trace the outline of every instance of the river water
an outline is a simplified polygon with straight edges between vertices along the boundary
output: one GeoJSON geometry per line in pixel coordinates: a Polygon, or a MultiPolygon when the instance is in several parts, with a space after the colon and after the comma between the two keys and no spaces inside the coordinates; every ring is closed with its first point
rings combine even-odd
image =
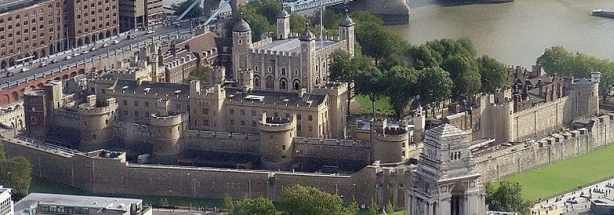
{"type": "Polygon", "coordinates": [[[452,38],[456,39],[464,37],[471,39],[479,55],[486,54],[508,65],[518,65],[530,68],[545,49],[554,46],[562,46],[571,51],[577,51],[614,61],[614,19],[610,19],[590,16],[591,11],[595,9],[603,9],[614,10],[614,0],[517,0],[513,3],[495,4],[480,4],[457,6],[441,6],[428,0],[410,0],[411,13],[409,25],[393,26],[389,27],[401,35],[412,44],[419,45],[431,40],[446,38],[452,38]]]}

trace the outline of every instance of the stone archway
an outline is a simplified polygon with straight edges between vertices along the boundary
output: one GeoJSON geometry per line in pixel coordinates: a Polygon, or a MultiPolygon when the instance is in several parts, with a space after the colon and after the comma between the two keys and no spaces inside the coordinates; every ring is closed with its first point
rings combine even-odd
{"type": "Polygon", "coordinates": [[[20,96],[18,92],[17,91],[13,91],[11,94],[11,102],[15,102],[20,100],[20,96]]]}
{"type": "Polygon", "coordinates": [[[83,45],[83,41],[82,38],[79,38],[77,41],[77,46],[82,46],[83,45]]]}
{"type": "Polygon", "coordinates": [[[104,37],[104,35],[101,31],[98,36],[98,40],[106,39],[104,37]]]}
{"type": "Polygon", "coordinates": [[[88,44],[89,46],[90,42],[90,37],[85,37],[85,44],[88,44]]]}
{"type": "Polygon", "coordinates": [[[8,67],[13,66],[15,65],[15,61],[14,58],[10,58],[9,61],[8,65],[10,66],[8,67]]]}
{"type": "Polygon", "coordinates": [[[295,81],[294,79],[293,86],[293,90],[296,91],[300,90],[300,82],[297,78],[295,81]]]}
{"type": "Polygon", "coordinates": [[[281,90],[287,90],[288,88],[287,84],[288,82],[285,78],[281,78],[280,81],[279,85],[281,90]]]}
{"type": "Polygon", "coordinates": [[[94,43],[96,40],[97,42],[96,34],[93,34],[91,38],[91,42],[94,43]]]}
{"type": "Polygon", "coordinates": [[[116,36],[118,33],[117,29],[113,29],[113,36],[116,36]]]}
{"type": "Polygon", "coordinates": [[[44,50],[46,49],[41,49],[41,57],[46,57],[47,55],[46,51],[44,50]]]}
{"type": "Polygon", "coordinates": [[[38,59],[38,53],[39,52],[35,51],[33,53],[34,58],[33,56],[33,59],[38,59]]]}
{"type": "Polygon", "coordinates": [[[449,193],[451,193],[450,204],[450,209],[451,215],[463,215],[467,205],[466,206],[465,193],[466,189],[459,183],[456,183],[449,193]]]}
{"type": "Polygon", "coordinates": [[[108,30],[107,29],[105,38],[107,38],[111,37],[111,32],[112,31],[108,30]]]}
{"type": "Polygon", "coordinates": [[[4,69],[8,67],[7,62],[6,60],[2,60],[0,63],[0,69],[4,69]]]}
{"type": "Polygon", "coordinates": [[[268,90],[274,90],[275,86],[274,88],[274,77],[270,75],[268,76],[266,76],[265,81],[265,89],[268,90]]]}

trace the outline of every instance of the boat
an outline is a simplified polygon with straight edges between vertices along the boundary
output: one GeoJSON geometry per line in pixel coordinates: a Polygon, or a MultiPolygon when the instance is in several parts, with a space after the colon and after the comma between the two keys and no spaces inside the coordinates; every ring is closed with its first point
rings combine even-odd
{"type": "Polygon", "coordinates": [[[602,9],[592,10],[592,15],[595,16],[609,18],[614,18],[614,11],[604,10],[602,9]]]}

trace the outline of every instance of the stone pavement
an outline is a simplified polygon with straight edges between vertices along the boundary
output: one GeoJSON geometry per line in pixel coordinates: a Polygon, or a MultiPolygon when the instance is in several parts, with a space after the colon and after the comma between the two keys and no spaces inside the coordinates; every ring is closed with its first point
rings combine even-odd
{"type": "Polygon", "coordinates": [[[590,200],[603,198],[614,199],[614,179],[610,179],[605,181],[585,187],[579,187],[574,191],[555,197],[541,201],[534,205],[532,209],[532,214],[537,215],[543,215],[547,214],[550,215],[569,214],[567,215],[576,214],[590,214],[588,212],[590,208],[590,200]]]}

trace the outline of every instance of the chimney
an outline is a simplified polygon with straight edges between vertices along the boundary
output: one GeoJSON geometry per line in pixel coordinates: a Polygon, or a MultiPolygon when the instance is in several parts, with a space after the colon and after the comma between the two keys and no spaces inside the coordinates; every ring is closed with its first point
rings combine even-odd
{"type": "Polygon", "coordinates": [[[306,89],[305,88],[301,88],[298,92],[298,98],[301,99],[302,99],[305,93],[306,93],[306,89]]]}

